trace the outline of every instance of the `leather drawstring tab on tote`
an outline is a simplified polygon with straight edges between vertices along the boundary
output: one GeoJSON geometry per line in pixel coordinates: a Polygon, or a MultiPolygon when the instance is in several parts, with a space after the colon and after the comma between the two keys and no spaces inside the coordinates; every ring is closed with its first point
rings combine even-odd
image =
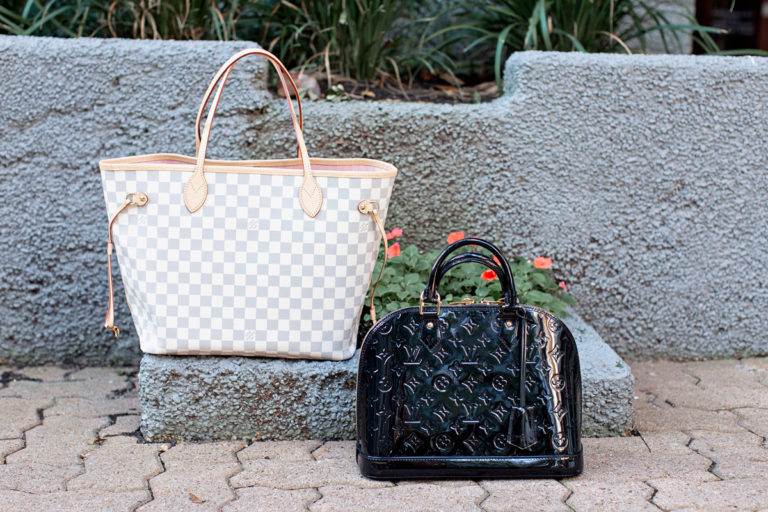
{"type": "Polygon", "coordinates": [[[112,270],[112,256],[114,247],[113,242],[113,226],[117,218],[120,214],[131,206],[142,207],[148,203],[149,199],[145,193],[139,192],[134,193],[129,193],[124,201],[113,215],[110,217],[108,225],[107,254],[108,292],[108,305],[105,317],[105,328],[112,331],[116,338],[119,336],[120,330],[114,323],[114,296],[112,270]]]}
{"type": "Polygon", "coordinates": [[[378,212],[378,205],[374,201],[368,200],[363,200],[358,205],[358,210],[363,214],[369,215],[374,222],[380,234],[384,248],[383,260],[378,277],[371,285],[370,290],[370,312],[372,323],[376,324],[377,320],[374,301],[375,297],[375,290],[380,281],[383,276],[384,269],[388,261],[388,243],[385,229],[378,212]]]}

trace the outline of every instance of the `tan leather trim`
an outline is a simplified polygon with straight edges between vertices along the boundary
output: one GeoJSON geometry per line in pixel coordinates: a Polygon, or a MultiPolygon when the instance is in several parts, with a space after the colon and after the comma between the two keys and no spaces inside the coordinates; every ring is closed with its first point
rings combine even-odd
{"type": "MultiPolygon", "coordinates": [[[[361,158],[338,159],[326,158],[309,158],[313,176],[355,178],[383,178],[396,176],[398,171],[393,165],[381,161],[361,158]],[[367,167],[371,170],[344,170],[345,167],[367,167]],[[333,167],[326,170],[322,167],[333,167]]],[[[106,159],[99,162],[100,171],[156,171],[195,172],[195,158],[177,154],[160,153],[135,156],[106,159]]],[[[205,160],[205,172],[220,173],[264,174],[285,175],[302,175],[301,159],[278,159],[276,160],[244,160],[240,161],[222,160],[205,160]]]]}
{"type": "Polygon", "coordinates": [[[196,169],[184,190],[183,197],[187,209],[191,212],[199,210],[205,202],[207,195],[207,186],[205,178],[205,170],[206,154],[214,119],[223,92],[234,65],[242,58],[253,55],[265,58],[275,67],[286,98],[298,148],[298,156],[301,160],[303,171],[303,180],[298,193],[300,206],[309,217],[316,217],[323,205],[323,193],[313,176],[309,157],[303,135],[303,130],[290,97],[289,87],[285,78],[292,82],[290,75],[276,56],[260,48],[252,48],[236,53],[222,65],[216,73],[203,100],[202,109],[198,114],[200,118],[210,96],[210,92],[215,89],[202,132],[197,143],[196,169]]]}

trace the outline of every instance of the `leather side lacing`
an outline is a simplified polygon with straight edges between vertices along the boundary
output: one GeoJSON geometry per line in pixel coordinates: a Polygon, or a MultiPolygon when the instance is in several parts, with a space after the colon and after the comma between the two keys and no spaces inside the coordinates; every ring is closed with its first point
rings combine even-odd
{"type": "Polygon", "coordinates": [[[372,322],[375,326],[377,320],[374,301],[376,288],[383,276],[384,269],[388,261],[388,242],[385,228],[378,213],[378,205],[374,201],[368,200],[363,200],[358,204],[358,209],[361,213],[369,215],[374,222],[380,234],[384,249],[383,260],[378,277],[371,285],[370,290],[370,313],[372,322]]]}
{"type": "Polygon", "coordinates": [[[114,324],[114,295],[112,271],[113,237],[113,226],[117,218],[120,214],[131,206],[142,207],[146,205],[149,200],[147,194],[140,192],[129,193],[124,201],[112,216],[110,217],[108,225],[107,250],[108,299],[108,305],[105,317],[104,327],[112,332],[116,338],[120,335],[120,329],[114,324]]]}

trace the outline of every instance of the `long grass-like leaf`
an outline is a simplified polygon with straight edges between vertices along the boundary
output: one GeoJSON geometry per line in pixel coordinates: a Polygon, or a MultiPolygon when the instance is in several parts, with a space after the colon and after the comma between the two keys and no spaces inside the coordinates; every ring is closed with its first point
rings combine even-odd
{"type": "Polygon", "coordinates": [[[509,25],[499,33],[496,44],[494,67],[495,76],[498,87],[502,87],[503,83],[502,84],[503,75],[501,69],[506,41],[508,35],[514,27],[513,25],[509,25]]]}

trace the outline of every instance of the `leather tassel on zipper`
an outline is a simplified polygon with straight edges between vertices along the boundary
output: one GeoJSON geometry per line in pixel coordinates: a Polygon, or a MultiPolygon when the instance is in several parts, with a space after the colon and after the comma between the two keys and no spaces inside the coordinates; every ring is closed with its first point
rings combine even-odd
{"type": "Polygon", "coordinates": [[[142,207],[146,205],[149,201],[148,196],[144,193],[138,192],[128,194],[123,202],[114,214],[110,217],[108,225],[107,252],[108,297],[108,306],[105,316],[104,327],[112,332],[116,338],[120,335],[120,329],[114,324],[114,295],[112,261],[112,257],[114,249],[113,238],[113,227],[115,222],[120,214],[131,206],[142,207]]]}
{"type": "Polygon", "coordinates": [[[519,335],[520,343],[520,361],[519,398],[519,406],[513,407],[510,416],[508,435],[508,441],[511,445],[523,450],[527,450],[538,442],[537,428],[533,414],[534,406],[528,406],[526,398],[527,392],[526,388],[528,329],[527,322],[524,315],[520,317],[519,335]]]}

